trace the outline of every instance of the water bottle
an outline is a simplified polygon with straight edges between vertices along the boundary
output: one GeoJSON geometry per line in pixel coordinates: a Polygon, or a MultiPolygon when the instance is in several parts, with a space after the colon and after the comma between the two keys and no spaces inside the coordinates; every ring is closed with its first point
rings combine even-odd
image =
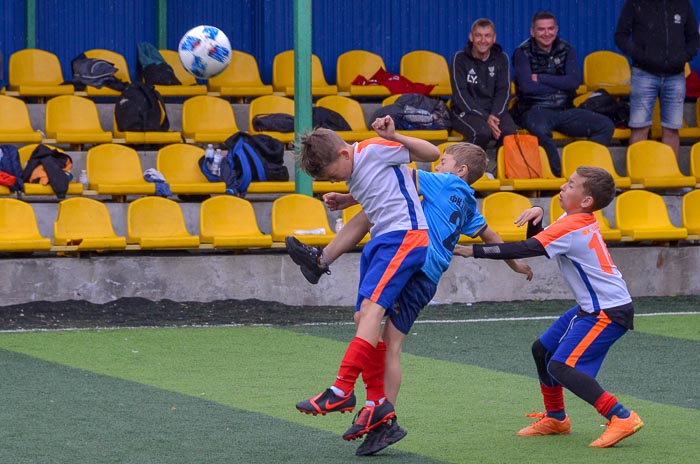
{"type": "Polygon", "coordinates": [[[214,149],[212,144],[208,144],[205,151],[205,159],[210,162],[213,161],[215,153],[214,149]]]}
{"type": "Polygon", "coordinates": [[[85,170],[81,170],[79,177],[79,183],[81,183],[82,184],[84,189],[88,189],[88,180],[87,171],[85,170]]]}
{"type": "Polygon", "coordinates": [[[212,166],[211,170],[213,175],[219,176],[221,172],[221,169],[220,169],[223,156],[221,149],[216,149],[215,153],[214,154],[212,166]]]}
{"type": "Polygon", "coordinates": [[[343,222],[342,218],[337,218],[335,224],[335,232],[338,233],[340,232],[343,227],[343,222]]]}

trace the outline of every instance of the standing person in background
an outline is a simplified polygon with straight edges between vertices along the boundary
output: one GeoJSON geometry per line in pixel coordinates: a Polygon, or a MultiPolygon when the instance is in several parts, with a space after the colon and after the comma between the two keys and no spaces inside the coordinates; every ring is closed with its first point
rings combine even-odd
{"type": "Polygon", "coordinates": [[[607,146],[611,141],[615,126],[607,116],[572,106],[576,91],[582,81],[580,68],[575,51],[572,45],[558,37],[558,26],[553,13],[542,11],[534,15],[531,25],[531,37],[518,46],[513,55],[514,77],[517,88],[518,100],[516,108],[520,120],[519,124],[538,137],[539,143],[546,151],[552,172],[557,176],[561,176],[561,163],[560,156],[552,136],[554,130],[573,137],[583,137],[607,146]]]}
{"type": "Polygon", "coordinates": [[[678,156],[680,141],[678,129],[683,126],[683,109],[686,92],[684,71],[685,63],[691,61],[698,52],[700,38],[695,14],[689,0],[625,0],[619,19],[615,35],[615,43],[620,50],[632,60],[629,126],[631,130],[630,144],[647,139],[652,120],[653,108],[658,97],[660,102],[662,133],[662,142],[670,146],[678,156]]]}
{"type": "Polygon", "coordinates": [[[451,120],[453,128],[462,134],[467,141],[485,149],[492,139],[500,145],[504,136],[516,133],[517,128],[508,111],[511,84],[509,59],[500,45],[496,43],[496,32],[494,23],[490,19],[480,18],[472,24],[468,42],[464,48],[454,54],[451,63],[450,75],[453,92],[451,103],[451,120]]]}

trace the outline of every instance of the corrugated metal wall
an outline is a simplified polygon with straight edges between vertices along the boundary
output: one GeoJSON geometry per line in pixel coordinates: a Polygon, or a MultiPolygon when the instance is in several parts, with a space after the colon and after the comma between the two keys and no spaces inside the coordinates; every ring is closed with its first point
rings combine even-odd
{"type": "MultiPolygon", "coordinates": [[[[321,58],[328,81],[335,82],[335,63],[338,55],[350,49],[366,49],[382,55],[389,71],[398,72],[401,55],[411,50],[426,49],[439,53],[448,58],[466,42],[470,24],[478,17],[490,17],[497,25],[498,40],[509,53],[529,35],[529,20],[537,10],[548,9],[558,16],[561,37],[573,43],[581,61],[587,53],[601,49],[617,50],[613,41],[614,30],[623,0],[434,0],[313,0],[313,52],[321,58]]],[[[133,78],[136,67],[136,44],[144,40],[156,44],[158,0],[36,0],[36,46],[56,53],[61,61],[66,79],[70,79],[70,61],[82,51],[92,48],[107,48],[125,55],[133,78]]],[[[270,82],[272,61],[275,54],[293,47],[293,0],[199,0],[195,2],[167,0],[167,46],[174,49],[184,31],[199,24],[211,24],[221,28],[230,38],[234,47],[257,56],[265,82],[270,82]]],[[[26,0],[1,0],[4,27],[0,35],[0,48],[3,54],[3,70],[10,54],[26,45],[26,0]]],[[[691,0],[696,12],[700,15],[700,0],[691,0]]],[[[693,69],[700,69],[700,57],[692,62],[693,69]]]]}

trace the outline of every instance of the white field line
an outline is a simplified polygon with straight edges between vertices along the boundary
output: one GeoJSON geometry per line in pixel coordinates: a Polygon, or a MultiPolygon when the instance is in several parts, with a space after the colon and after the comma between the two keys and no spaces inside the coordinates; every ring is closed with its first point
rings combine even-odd
{"type": "MultiPolygon", "coordinates": [[[[195,324],[191,325],[164,326],[104,327],[72,328],[61,328],[45,329],[43,328],[0,330],[0,333],[20,333],[43,332],[66,331],[90,331],[123,330],[156,329],[201,328],[251,327],[272,327],[279,326],[279,324],[226,324],[208,325],[195,324]]],[[[522,317],[467,319],[423,320],[418,320],[413,324],[461,324],[491,322],[530,321],[541,320],[555,320],[560,316],[538,316],[536,317],[522,317]]],[[[683,315],[700,315],[700,312],[694,312],[668,312],[635,314],[635,317],[641,317],[674,316],[683,315]]],[[[354,322],[322,322],[294,324],[294,326],[308,327],[327,326],[343,326],[354,325],[354,322]]]]}

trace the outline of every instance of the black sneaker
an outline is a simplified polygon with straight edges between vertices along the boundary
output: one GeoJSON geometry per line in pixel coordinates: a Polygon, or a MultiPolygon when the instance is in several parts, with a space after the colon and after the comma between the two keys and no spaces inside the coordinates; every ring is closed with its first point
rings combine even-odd
{"type": "Polygon", "coordinates": [[[324,392],[309,399],[297,403],[296,408],[301,412],[314,415],[320,414],[324,415],[331,412],[353,412],[356,402],[354,391],[344,397],[335,394],[332,389],[328,388],[324,392]]]}
{"type": "Polygon", "coordinates": [[[317,263],[322,253],[322,248],[307,245],[301,242],[293,236],[286,236],[285,241],[287,251],[295,264],[299,265],[302,273],[307,280],[313,284],[317,283],[322,275],[331,273],[327,265],[321,266],[317,263]]]}
{"type": "Polygon", "coordinates": [[[395,417],[395,411],[393,406],[387,399],[380,406],[366,406],[361,409],[357,415],[351,427],[343,434],[343,439],[348,440],[353,440],[361,437],[382,424],[395,417]]]}
{"type": "Polygon", "coordinates": [[[367,456],[372,455],[401,440],[407,435],[407,431],[398,425],[396,417],[376,427],[368,433],[364,441],[357,449],[355,453],[358,456],[367,456]]]}

